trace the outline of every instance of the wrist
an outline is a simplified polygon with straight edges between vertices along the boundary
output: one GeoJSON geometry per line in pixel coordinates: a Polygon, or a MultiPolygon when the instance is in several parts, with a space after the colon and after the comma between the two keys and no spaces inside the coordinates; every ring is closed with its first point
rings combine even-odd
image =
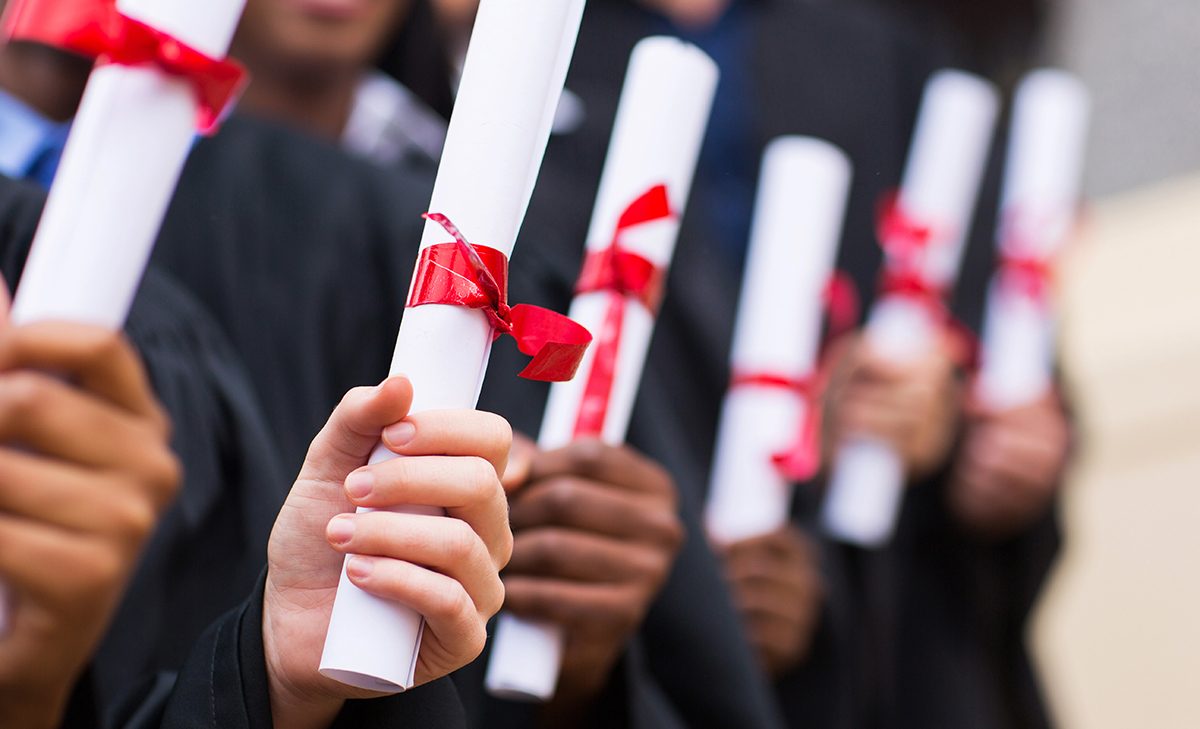
{"type": "Polygon", "coordinates": [[[264,604],[263,625],[263,645],[273,725],[274,729],[326,729],[331,726],[344,704],[344,700],[327,694],[317,689],[307,689],[295,680],[296,672],[291,669],[286,648],[289,642],[286,632],[281,630],[272,612],[264,604]]]}
{"type": "Polygon", "coordinates": [[[6,729],[58,729],[61,724],[68,700],[68,695],[54,692],[45,695],[23,691],[17,696],[9,696],[7,692],[0,693],[0,725],[6,729]]]}

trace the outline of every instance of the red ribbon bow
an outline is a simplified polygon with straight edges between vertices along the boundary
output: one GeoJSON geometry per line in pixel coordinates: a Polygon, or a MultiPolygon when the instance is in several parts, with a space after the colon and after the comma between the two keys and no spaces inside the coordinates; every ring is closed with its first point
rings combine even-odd
{"type": "Polygon", "coordinates": [[[998,265],[1000,285],[1006,289],[1022,294],[1042,305],[1046,305],[1049,301],[1054,279],[1054,267],[1052,261],[1045,257],[1036,255],[1034,251],[1043,248],[1041,238],[1053,238],[1065,233],[1055,232],[1057,219],[1049,216],[1035,218],[1019,209],[1005,213],[1002,222],[1000,254],[998,265]]]}
{"type": "Polygon", "coordinates": [[[443,214],[426,214],[426,218],[440,224],[454,238],[454,242],[433,245],[422,250],[420,255],[406,307],[415,307],[430,304],[455,305],[482,310],[494,330],[494,339],[505,333],[513,336],[522,352],[535,358],[519,375],[528,379],[553,382],[566,381],[573,378],[592,337],[585,328],[565,316],[540,307],[526,305],[508,306],[507,301],[508,262],[503,253],[491,248],[469,244],[459,230],[443,214]]]}
{"type": "Polygon", "coordinates": [[[166,73],[184,78],[193,86],[198,102],[197,127],[204,134],[214,134],[221,120],[248,83],[248,74],[239,63],[226,59],[214,59],[161,31],[121,14],[116,7],[115,0],[10,0],[1,22],[5,38],[44,44],[105,63],[112,63],[127,66],[154,66],[166,73]]]}
{"type": "MultiPolygon", "coordinates": [[[[735,371],[730,384],[730,390],[744,386],[754,386],[781,389],[795,393],[804,400],[805,410],[794,439],[787,448],[773,455],[772,460],[785,480],[799,483],[815,478],[820,469],[821,461],[820,440],[822,425],[822,412],[820,400],[828,380],[828,373],[823,371],[802,377],[793,377],[772,373],[735,371]]],[[[826,344],[855,326],[860,313],[857,291],[853,281],[845,272],[838,271],[833,274],[822,293],[828,324],[826,344]]]]}
{"type": "Polygon", "coordinates": [[[1045,305],[1049,302],[1054,276],[1053,267],[1049,261],[1035,256],[1014,255],[1003,253],[1000,260],[998,273],[1001,286],[1010,291],[1014,291],[1024,295],[1041,305],[1045,305]]]}
{"type": "Polygon", "coordinates": [[[619,218],[611,245],[587,255],[576,288],[576,294],[604,291],[610,294],[608,307],[598,336],[592,366],[584,391],[574,433],[575,437],[598,437],[602,434],[615,375],[616,362],[623,327],[626,299],[631,298],[641,302],[652,314],[657,312],[664,292],[665,270],[645,258],[622,248],[619,244],[624,233],[633,227],[673,217],[666,185],[657,185],[630,204],[619,218]]]}
{"type": "Polygon", "coordinates": [[[947,292],[944,288],[929,280],[923,272],[924,257],[937,234],[934,226],[918,221],[899,204],[899,194],[893,191],[884,195],[880,202],[878,213],[877,236],[885,255],[884,268],[879,287],[882,295],[900,296],[916,300],[926,306],[940,318],[947,315],[944,302],[947,292]]]}
{"type": "Polygon", "coordinates": [[[791,377],[770,373],[735,372],[730,385],[731,390],[736,388],[750,386],[780,389],[794,393],[803,400],[805,410],[794,440],[783,450],[772,456],[772,461],[785,480],[796,483],[808,481],[818,474],[821,463],[820,440],[822,425],[822,414],[820,396],[824,388],[824,379],[812,374],[801,377],[791,377]]]}

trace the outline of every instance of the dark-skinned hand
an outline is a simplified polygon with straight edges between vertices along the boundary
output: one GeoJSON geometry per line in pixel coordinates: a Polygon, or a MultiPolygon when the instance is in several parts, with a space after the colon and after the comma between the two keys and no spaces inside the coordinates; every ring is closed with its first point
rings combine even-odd
{"type": "Polygon", "coordinates": [[[1070,428],[1059,397],[1054,393],[1049,393],[1038,401],[1027,406],[1002,412],[990,412],[973,401],[966,406],[966,432],[955,465],[947,496],[951,509],[961,524],[981,538],[996,539],[1012,536],[1042,517],[1050,507],[1058,489],[1069,452],[1070,428]]]}
{"type": "Polygon", "coordinates": [[[677,495],[673,480],[661,467],[626,447],[611,447],[594,440],[578,441],[557,451],[539,451],[527,440],[519,439],[503,482],[509,491],[511,518],[515,537],[512,561],[503,576],[507,593],[504,607],[521,617],[550,621],[564,627],[566,636],[563,667],[554,701],[543,711],[543,725],[572,725],[605,686],[614,667],[664,584],[682,542],[684,530],[677,513],[677,495]]]}
{"type": "Polygon", "coordinates": [[[58,726],[72,688],[104,634],[161,513],[175,495],[180,482],[180,465],[170,449],[169,421],[154,396],[140,359],[122,335],[92,326],[51,322],[12,327],[3,313],[0,328],[0,576],[9,590],[8,631],[0,639],[0,725],[8,729],[51,729],[58,726]]]}
{"type": "Polygon", "coordinates": [[[725,574],[746,631],[767,674],[775,679],[784,675],[802,663],[807,656],[820,619],[824,595],[824,584],[818,565],[816,549],[809,537],[797,527],[790,524],[770,534],[725,545],[721,549],[725,574]]]}
{"type": "Polygon", "coordinates": [[[916,480],[933,472],[948,460],[955,438],[959,407],[959,385],[956,369],[959,341],[950,335],[940,337],[928,351],[910,363],[898,364],[876,353],[863,335],[857,334],[839,343],[842,353],[826,394],[824,451],[828,457],[847,439],[864,436],[879,438],[894,445],[904,461],[910,479],[916,480]]]}

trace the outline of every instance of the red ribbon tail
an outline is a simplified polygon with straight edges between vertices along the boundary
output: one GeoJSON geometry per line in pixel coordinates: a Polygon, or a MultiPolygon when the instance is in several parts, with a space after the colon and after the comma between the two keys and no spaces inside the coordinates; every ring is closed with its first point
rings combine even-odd
{"type": "Polygon", "coordinates": [[[521,377],[538,381],[559,382],[572,380],[593,337],[587,329],[564,315],[539,307],[528,305],[518,305],[511,308],[512,332],[521,352],[533,356],[532,362],[520,373],[521,377]]]}
{"type": "Polygon", "coordinates": [[[820,412],[811,402],[796,442],[786,450],[774,455],[773,460],[776,467],[786,480],[795,483],[806,482],[816,477],[820,470],[821,463],[820,442],[821,423],[820,412]]]}

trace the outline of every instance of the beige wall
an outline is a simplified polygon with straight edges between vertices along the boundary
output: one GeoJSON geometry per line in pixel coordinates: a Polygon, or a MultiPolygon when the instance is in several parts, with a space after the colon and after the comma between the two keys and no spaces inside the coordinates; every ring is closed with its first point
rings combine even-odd
{"type": "Polygon", "coordinates": [[[1064,502],[1067,549],[1046,593],[1032,632],[1036,655],[1061,729],[1194,729],[1200,727],[1200,277],[1200,176],[1177,180],[1095,203],[1088,235],[1070,261],[1064,288],[1064,364],[1075,393],[1086,441],[1064,502]]]}

